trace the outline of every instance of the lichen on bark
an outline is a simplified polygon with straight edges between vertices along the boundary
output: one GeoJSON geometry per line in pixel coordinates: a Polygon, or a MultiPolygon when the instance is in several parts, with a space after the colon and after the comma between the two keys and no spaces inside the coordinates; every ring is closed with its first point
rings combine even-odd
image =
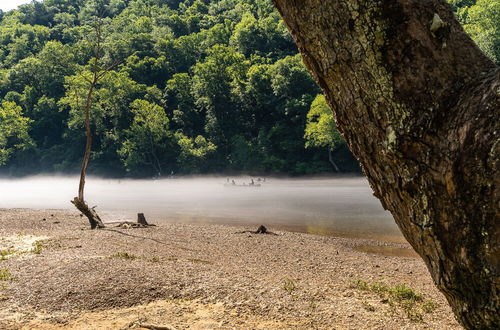
{"type": "Polygon", "coordinates": [[[499,70],[473,43],[454,18],[449,6],[440,0],[405,0],[367,1],[274,0],[302,53],[306,64],[323,90],[335,114],[339,128],[353,152],[359,159],[375,194],[392,214],[406,238],[425,261],[438,288],[445,294],[460,322],[469,329],[500,327],[499,267],[499,235],[498,148],[499,70]]]}

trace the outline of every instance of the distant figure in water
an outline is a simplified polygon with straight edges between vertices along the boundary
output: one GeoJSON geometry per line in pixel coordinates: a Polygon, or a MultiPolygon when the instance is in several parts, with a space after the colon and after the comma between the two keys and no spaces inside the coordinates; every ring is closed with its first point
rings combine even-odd
{"type": "Polygon", "coordinates": [[[233,184],[231,185],[236,185],[235,181],[233,179],[231,183],[233,184]]]}
{"type": "Polygon", "coordinates": [[[254,185],[255,184],[253,179],[251,179],[251,183],[248,185],[254,185]]]}
{"type": "Polygon", "coordinates": [[[263,180],[259,177],[257,180],[257,182],[261,182],[263,180]]]}

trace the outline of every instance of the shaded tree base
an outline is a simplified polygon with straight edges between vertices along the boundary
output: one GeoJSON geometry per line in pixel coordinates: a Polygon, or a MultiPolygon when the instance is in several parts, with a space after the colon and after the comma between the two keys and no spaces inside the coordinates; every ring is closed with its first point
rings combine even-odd
{"type": "Polygon", "coordinates": [[[101,229],[106,227],[96,212],[94,208],[89,208],[88,205],[77,197],[75,197],[71,202],[82,214],[86,216],[89,221],[92,230],[93,229],[101,229]]]}

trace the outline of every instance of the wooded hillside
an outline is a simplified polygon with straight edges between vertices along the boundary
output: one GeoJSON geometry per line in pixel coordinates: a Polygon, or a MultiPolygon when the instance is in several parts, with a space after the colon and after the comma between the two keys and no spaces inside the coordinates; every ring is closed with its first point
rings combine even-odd
{"type": "MultiPolygon", "coordinates": [[[[309,75],[288,32],[270,0],[47,0],[23,5],[20,9],[0,14],[0,166],[0,173],[14,175],[47,172],[76,173],[80,166],[84,143],[83,105],[95,39],[94,27],[99,20],[103,30],[105,61],[109,64],[120,61],[100,83],[93,97],[92,116],[94,139],[90,173],[118,176],[150,176],[175,174],[231,172],[307,174],[335,171],[358,171],[357,164],[339,136],[320,90],[309,75]]],[[[471,1],[453,1],[463,20],[493,57],[498,56],[498,43],[493,32],[483,33],[475,23],[483,11],[470,9],[471,1]]]]}

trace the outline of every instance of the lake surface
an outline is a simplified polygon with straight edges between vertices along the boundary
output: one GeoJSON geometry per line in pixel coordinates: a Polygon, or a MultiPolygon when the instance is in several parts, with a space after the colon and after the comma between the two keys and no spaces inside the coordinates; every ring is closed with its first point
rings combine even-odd
{"type": "MultiPolygon", "coordinates": [[[[135,220],[137,212],[143,212],[151,223],[169,222],[212,223],[242,225],[252,228],[262,224],[271,229],[283,229],[325,235],[335,235],[368,238],[394,242],[405,242],[389,212],[383,210],[379,201],[374,197],[366,179],[358,177],[348,178],[288,179],[267,178],[261,187],[225,187],[226,177],[185,178],[154,180],[116,180],[88,177],[86,188],[86,199],[90,206],[98,205],[97,209],[103,216],[103,221],[135,220]]],[[[74,209],[73,205],[69,202],[77,193],[78,177],[32,177],[23,179],[0,179],[0,208],[43,208],[74,209]]],[[[250,183],[250,177],[233,178],[237,184],[250,183]]]]}

